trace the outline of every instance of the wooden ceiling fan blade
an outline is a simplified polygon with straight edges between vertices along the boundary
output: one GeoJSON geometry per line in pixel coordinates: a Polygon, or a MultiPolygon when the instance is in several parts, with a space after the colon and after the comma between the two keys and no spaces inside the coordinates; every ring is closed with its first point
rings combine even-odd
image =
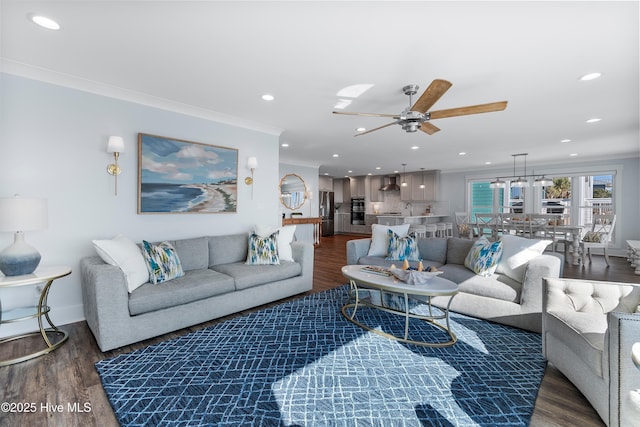
{"type": "Polygon", "coordinates": [[[353,136],[360,136],[376,131],[384,128],[398,123],[398,121],[394,121],[394,122],[389,123],[379,127],[372,129],[366,131],[355,135],[353,136]]]}
{"type": "Polygon", "coordinates": [[[396,114],[386,114],[370,113],[348,112],[333,111],[332,113],[334,114],[347,115],[366,116],[371,117],[388,117],[392,118],[399,119],[399,116],[396,114]]]}
{"type": "Polygon", "coordinates": [[[420,130],[430,135],[431,135],[439,131],[440,131],[440,129],[434,125],[428,122],[423,122],[420,127],[420,130]]]}
{"type": "Polygon", "coordinates": [[[501,101],[492,103],[469,106],[442,110],[429,112],[429,119],[431,120],[451,117],[474,114],[498,111],[504,110],[507,105],[507,101],[501,101]]]}
{"type": "Polygon", "coordinates": [[[427,112],[444,94],[453,84],[448,81],[440,79],[435,79],[424,92],[411,108],[411,111],[417,111],[423,113],[427,112]]]}

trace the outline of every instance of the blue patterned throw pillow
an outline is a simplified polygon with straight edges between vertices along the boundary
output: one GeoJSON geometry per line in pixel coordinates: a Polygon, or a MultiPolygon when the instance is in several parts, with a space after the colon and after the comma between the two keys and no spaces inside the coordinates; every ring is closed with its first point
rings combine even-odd
{"type": "Polygon", "coordinates": [[[387,234],[389,239],[388,256],[384,259],[389,260],[398,260],[402,261],[406,260],[411,261],[419,261],[421,260],[417,243],[418,238],[416,233],[409,233],[406,237],[401,237],[392,230],[388,230],[387,234]]]}
{"type": "Polygon", "coordinates": [[[273,265],[280,264],[279,260],[277,240],[279,231],[277,231],[266,237],[262,237],[253,232],[249,237],[249,246],[246,264],[253,265],[273,265]]]}
{"type": "Polygon", "coordinates": [[[165,242],[155,245],[143,240],[143,244],[144,250],[142,251],[149,271],[149,281],[154,284],[163,282],[185,275],[181,263],[174,247],[170,243],[165,242]]]}
{"type": "Polygon", "coordinates": [[[466,257],[464,265],[478,275],[483,276],[491,276],[495,271],[502,255],[503,245],[501,241],[493,242],[489,242],[486,238],[482,237],[475,242],[466,257]]]}

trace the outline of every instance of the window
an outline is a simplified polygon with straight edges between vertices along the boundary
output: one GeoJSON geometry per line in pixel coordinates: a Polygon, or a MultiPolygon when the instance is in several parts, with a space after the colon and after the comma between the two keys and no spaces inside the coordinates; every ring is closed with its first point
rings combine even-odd
{"type": "Polygon", "coordinates": [[[543,213],[562,214],[564,223],[584,226],[585,231],[591,227],[593,214],[614,214],[616,210],[616,178],[619,172],[615,170],[593,172],[583,171],[573,171],[561,174],[545,174],[554,181],[552,186],[544,187],[532,187],[533,179],[530,179],[530,186],[525,188],[510,188],[508,180],[505,189],[490,189],[490,179],[468,180],[468,198],[472,219],[475,220],[475,213],[543,213]]]}

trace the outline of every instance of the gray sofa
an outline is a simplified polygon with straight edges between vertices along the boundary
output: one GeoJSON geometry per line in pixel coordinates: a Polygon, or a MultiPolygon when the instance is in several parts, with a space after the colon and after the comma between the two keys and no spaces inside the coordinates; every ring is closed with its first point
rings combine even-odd
{"type": "Polygon", "coordinates": [[[313,277],[313,244],[295,241],[291,243],[293,261],[281,261],[279,265],[247,265],[248,233],[221,236],[212,236],[170,241],[180,258],[185,275],[156,285],[146,283],[129,294],[124,273],[120,268],[107,264],[98,256],[84,257],[80,264],[84,309],[86,320],[101,350],[105,351],[150,338],[297,294],[311,290],[313,277]]]}
{"type": "Polygon", "coordinates": [[[595,281],[572,279],[545,279],[543,291],[543,352],[546,359],[563,373],[582,393],[592,405],[607,426],[640,426],[640,370],[635,367],[632,358],[632,346],[640,341],[640,284],[595,281]]]}
{"type": "MultiPolygon", "coordinates": [[[[487,277],[479,276],[464,266],[465,258],[475,241],[467,239],[452,237],[446,239],[440,238],[418,238],[418,247],[424,267],[431,266],[443,271],[441,277],[455,282],[459,287],[459,292],[453,299],[450,307],[452,311],[540,333],[542,325],[541,315],[542,307],[542,277],[560,277],[563,265],[563,255],[552,253],[539,255],[527,263],[522,283],[503,274],[496,273],[487,277]]],[[[347,241],[347,264],[374,265],[388,267],[394,262],[398,268],[403,262],[385,260],[385,256],[367,256],[372,239],[367,238],[347,241]]],[[[436,297],[431,300],[436,306],[445,307],[449,301],[449,297],[436,297]]],[[[410,262],[410,266],[416,266],[417,262],[410,262]]]]}

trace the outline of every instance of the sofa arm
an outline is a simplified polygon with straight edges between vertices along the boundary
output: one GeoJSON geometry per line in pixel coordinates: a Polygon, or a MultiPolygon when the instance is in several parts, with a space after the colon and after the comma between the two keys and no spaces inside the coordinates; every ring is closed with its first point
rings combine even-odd
{"type": "Polygon", "coordinates": [[[124,273],[119,267],[106,264],[97,256],[83,258],[80,262],[80,266],[83,302],[85,317],[100,346],[101,343],[102,331],[107,328],[121,328],[126,327],[126,320],[130,315],[128,301],[128,290],[124,273]]]}
{"type": "Polygon", "coordinates": [[[347,264],[350,265],[358,264],[358,260],[362,257],[366,256],[368,253],[372,238],[365,238],[363,239],[359,239],[351,240],[347,241],[346,246],[347,264]]]}
{"type": "Polygon", "coordinates": [[[542,311],[543,290],[543,278],[557,278],[561,275],[562,259],[554,255],[550,255],[542,254],[529,261],[526,268],[522,287],[520,301],[523,311],[528,312],[536,312],[538,313],[542,311]]]}
{"type": "Polygon", "coordinates": [[[312,243],[299,241],[295,241],[291,243],[292,252],[292,256],[295,261],[302,265],[302,276],[313,276],[314,262],[314,247],[312,243]]]}
{"type": "Polygon", "coordinates": [[[632,359],[632,348],[635,343],[640,342],[640,313],[631,313],[611,312],[607,314],[608,326],[608,353],[610,382],[609,383],[609,403],[610,413],[608,426],[640,426],[640,408],[637,408],[632,399],[632,393],[640,388],[640,370],[635,365],[632,359]]]}

